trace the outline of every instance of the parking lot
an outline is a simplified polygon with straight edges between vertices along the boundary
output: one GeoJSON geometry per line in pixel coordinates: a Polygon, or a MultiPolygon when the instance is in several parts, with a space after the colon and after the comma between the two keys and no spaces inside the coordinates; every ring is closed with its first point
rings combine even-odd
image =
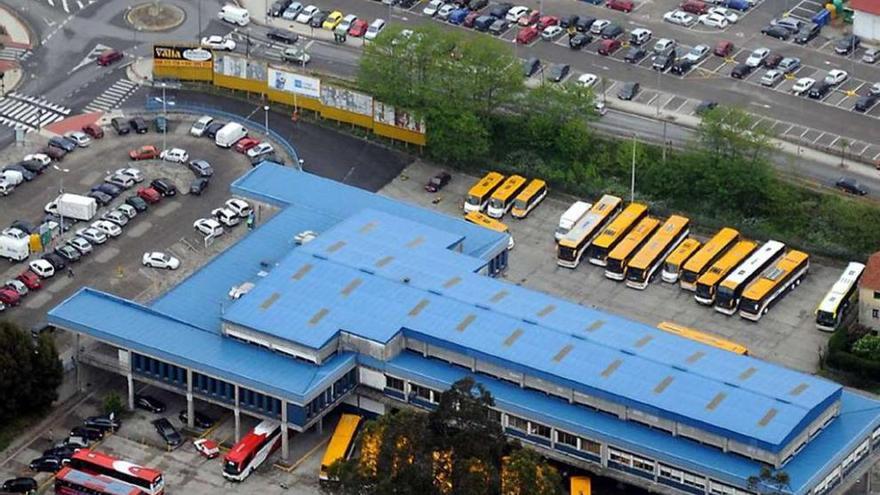
{"type": "MultiPolygon", "coordinates": [[[[652,325],[666,320],[727,338],[747,346],[752,355],[807,372],[817,371],[819,351],[825,346],[828,336],[815,328],[814,309],[842,271],[842,266],[826,266],[813,259],[809,274],[795,291],[788,294],[756,324],[735,316],[728,317],[696,302],[692,292],[682,290],[678,286],[656,281],[646,290],[638,291],[606,278],[602,269],[583,261],[576,270],[557,267],[553,234],[561,214],[576,199],[552,193],[525,220],[517,220],[508,215],[502,219],[509,227],[516,244],[510,255],[510,266],[505,275],[507,281],[561,297],[583,305],[617,314],[652,325]]],[[[427,194],[422,186],[438,170],[422,163],[416,163],[408,167],[397,179],[381,190],[381,194],[456,216],[462,216],[461,204],[468,189],[476,182],[476,178],[456,173],[448,186],[436,195],[427,194]]],[[[701,232],[699,224],[691,229],[703,240],[714,232],[701,232]]]]}

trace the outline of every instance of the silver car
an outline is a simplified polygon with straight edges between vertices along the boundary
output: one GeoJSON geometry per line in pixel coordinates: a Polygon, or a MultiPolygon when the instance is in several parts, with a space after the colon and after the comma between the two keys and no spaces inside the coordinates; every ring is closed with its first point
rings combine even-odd
{"type": "Polygon", "coordinates": [[[71,246],[83,255],[90,253],[94,249],[91,243],[83,237],[77,236],[67,241],[67,245],[71,246]]]}
{"type": "Polygon", "coordinates": [[[87,227],[89,228],[80,229],[76,231],[77,235],[83,238],[92,244],[104,244],[107,240],[107,235],[103,232],[93,227],[87,227]]]}

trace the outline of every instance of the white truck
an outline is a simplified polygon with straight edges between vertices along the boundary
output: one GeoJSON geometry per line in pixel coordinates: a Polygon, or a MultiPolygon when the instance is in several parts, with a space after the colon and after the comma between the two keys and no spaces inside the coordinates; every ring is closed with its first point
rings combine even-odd
{"type": "Polygon", "coordinates": [[[230,148],[239,140],[247,136],[248,130],[241,125],[235,122],[229,122],[217,131],[215,138],[215,145],[225,148],[230,148]]]}
{"type": "Polygon", "coordinates": [[[64,218],[70,219],[74,219],[82,221],[89,221],[96,215],[97,209],[97,203],[94,198],[72,194],[61,194],[57,199],[57,213],[64,218]]]}
{"type": "Polygon", "coordinates": [[[18,229],[12,228],[4,230],[0,236],[0,257],[6,258],[14,262],[22,261],[28,258],[29,254],[29,236],[18,229]]]}

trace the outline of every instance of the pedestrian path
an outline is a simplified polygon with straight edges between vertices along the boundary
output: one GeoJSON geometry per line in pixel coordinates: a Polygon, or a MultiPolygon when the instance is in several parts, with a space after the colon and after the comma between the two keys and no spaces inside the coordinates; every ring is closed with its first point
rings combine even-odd
{"type": "Polygon", "coordinates": [[[0,50],[0,60],[17,61],[22,62],[26,60],[30,57],[32,53],[29,49],[25,48],[11,47],[5,47],[0,50]]]}
{"type": "Polygon", "coordinates": [[[0,124],[17,129],[21,129],[29,132],[66,118],[71,112],[70,108],[50,102],[44,98],[27,95],[16,92],[11,92],[0,99],[0,124]]]}
{"type": "Polygon", "coordinates": [[[75,13],[101,0],[37,0],[47,3],[50,7],[62,10],[67,13],[75,13]]]}
{"type": "Polygon", "coordinates": [[[125,78],[116,81],[101,94],[85,107],[84,112],[106,112],[117,108],[123,104],[138,88],[137,84],[125,78]]]}

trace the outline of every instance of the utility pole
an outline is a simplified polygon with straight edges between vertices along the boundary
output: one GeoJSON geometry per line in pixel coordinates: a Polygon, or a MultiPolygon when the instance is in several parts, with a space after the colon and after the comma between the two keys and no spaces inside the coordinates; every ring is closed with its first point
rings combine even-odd
{"type": "Polygon", "coordinates": [[[269,129],[269,111],[270,109],[269,105],[264,105],[263,110],[264,108],[265,116],[265,132],[268,139],[269,129]]]}
{"type": "Polygon", "coordinates": [[[636,147],[637,143],[636,139],[636,135],[637,134],[633,133],[632,161],[631,176],[631,202],[634,202],[635,183],[636,165],[636,147]]]}
{"type": "Polygon", "coordinates": [[[163,128],[163,144],[162,149],[163,151],[167,149],[167,115],[166,92],[166,84],[164,81],[161,83],[162,91],[162,96],[163,116],[165,120],[165,124],[163,128]]]}

